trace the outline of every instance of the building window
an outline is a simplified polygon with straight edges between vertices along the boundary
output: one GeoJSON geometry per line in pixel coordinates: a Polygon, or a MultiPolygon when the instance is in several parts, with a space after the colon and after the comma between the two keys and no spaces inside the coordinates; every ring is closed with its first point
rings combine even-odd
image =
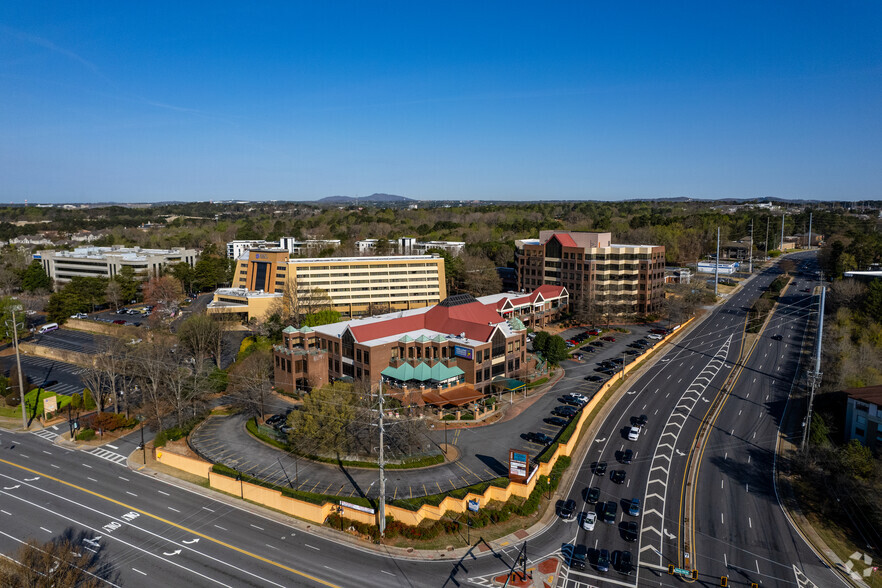
{"type": "Polygon", "coordinates": [[[505,352],[505,343],[506,343],[504,334],[500,331],[497,331],[492,340],[492,357],[496,357],[503,356],[505,352]]]}
{"type": "Polygon", "coordinates": [[[361,349],[357,349],[356,352],[356,361],[361,362],[362,362],[362,351],[361,349]]]}
{"type": "Polygon", "coordinates": [[[865,435],[865,430],[863,429],[855,429],[855,435],[860,437],[864,437],[865,435]]]}
{"type": "Polygon", "coordinates": [[[349,331],[346,331],[341,338],[342,342],[343,352],[342,354],[344,358],[353,359],[354,357],[354,339],[352,335],[349,331]]]}
{"type": "Polygon", "coordinates": [[[363,352],[363,363],[368,364],[370,363],[370,358],[369,351],[365,350],[363,352]]]}

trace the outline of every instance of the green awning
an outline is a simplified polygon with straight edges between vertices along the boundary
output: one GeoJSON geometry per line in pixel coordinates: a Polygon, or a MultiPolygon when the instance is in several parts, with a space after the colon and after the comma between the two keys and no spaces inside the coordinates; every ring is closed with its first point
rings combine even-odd
{"type": "Polygon", "coordinates": [[[388,367],[382,370],[381,374],[386,377],[404,382],[414,380],[422,382],[429,381],[444,381],[464,375],[464,371],[457,367],[449,367],[439,362],[430,368],[425,362],[421,362],[415,366],[405,363],[397,367],[388,367]]]}

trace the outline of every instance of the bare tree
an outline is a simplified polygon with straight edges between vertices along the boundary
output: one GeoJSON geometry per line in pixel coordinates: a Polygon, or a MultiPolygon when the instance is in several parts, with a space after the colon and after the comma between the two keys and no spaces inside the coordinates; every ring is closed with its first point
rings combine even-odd
{"type": "Polygon", "coordinates": [[[462,289],[477,297],[492,294],[498,293],[502,291],[502,282],[497,272],[494,264],[486,257],[482,255],[475,255],[464,253],[461,256],[465,270],[463,276],[463,280],[462,289]]]}
{"type": "Polygon", "coordinates": [[[109,389],[106,372],[101,368],[96,365],[85,367],[80,375],[81,381],[90,392],[98,407],[99,412],[103,412],[109,389]]]}
{"type": "Polygon", "coordinates": [[[113,305],[114,309],[118,310],[120,307],[122,299],[122,286],[115,280],[110,280],[108,283],[105,291],[108,302],[113,305]]]}
{"type": "Polygon", "coordinates": [[[183,350],[190,354],[194,360],[194,370],[201,375],[205,369],[205,363],[221,347],[218,341],[222,339],[223,334],[219,325],[213,318],[204,313],[194,315],[186,319],[177,330],[177,335],[183,350]]]}
{"type": "Polygon", "coordinates": [[[144,286],[143,291],[145,301],[156,306],[159,314],[163,314],[167,316],[173,316],[177,311],[184,296],[183,288],[179,280],[171,276],[163,276],[150,279],[144,286]]]}
{"type": "Polygon", "coordinates": [[[265,416],[267,403],[272,393],[272,354],[268,351],[255,351],[241,362],[235,364],[231,374],[231,380],[229,390],[236,396],[237,404],[244,407],[262,420],[265,416]]]}
{"type": "Polygon", "coordinates": [[[163,417],[167,404],[164,394],[164,373],[172,363],[176,360],[167,345],[158,341],[151,341],[139,345],[131,359],[131,364],[134,370],[136,384],[140,390],[143,407],[156,422],[159,430],[163,429],[163,417]]]}
{"type": "Polygon", "coordinates": [[[320,288],[304,289],[298,289],[293,280],[287,280],[283,289],[281,297],[274,302],[270,309],[268,315],[277,314],[284,323],[300,327],[304,317],[320,311],[332,308],[332,302],[328,292],[320,288]]]}
{"type": "Polygon", "coordinates": [[[831,292],[835,308],[856,308],[859,302],[862,301],[867,291],[866,286],[853,279],[842,279],[834,282],[831,287],[831,292]]]}
{"type": "Polygon", "coordinates": [[[130,349],[121,339],[109,338],[101,342],[98,348],[95,363],[95,368],[103,372],[105,384],[108,388],[108,392],[114,405],[114,411],[119,414],[119,393],[121,389],[122,381],[126,378],[128,365],[127,357],[130,349]]]}
{"type": "Polygon", "coordinates": [[[97,588],[118,584],[118,573],[110,563],[102,561],[101,551],[85,549],[83,543],[96,540],[82,531],[76,532],[72,528],[67,530],[58,538],[42,543],[33,539],[23,544],[9,557],[0,557],[0,585],[10,588],[53,588],[65,586],[83,588],[97,588]]]}

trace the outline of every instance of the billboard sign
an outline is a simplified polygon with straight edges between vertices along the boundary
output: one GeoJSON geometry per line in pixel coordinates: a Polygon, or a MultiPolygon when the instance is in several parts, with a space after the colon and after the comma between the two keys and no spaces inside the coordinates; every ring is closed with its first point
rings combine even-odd
{"type": "Polygon", "coordinates": [[[526,479],[529,469],[529,455],[521,451],[510,449],[509,466],[509,475],[510,479],[520,481],[526,479]]]}
{"type": "Polygon", "coordinates": [[[456,345],[454,347],[454,356],[462,358],[469,360],[473,359],[473,350],[472,348],[456,345]]]}
{"type": "Polygon", "coordinates": [[[54,395],[43,399],[44,407],[44,414],[55,413],[57,412],[57,397],[54,395]]]}

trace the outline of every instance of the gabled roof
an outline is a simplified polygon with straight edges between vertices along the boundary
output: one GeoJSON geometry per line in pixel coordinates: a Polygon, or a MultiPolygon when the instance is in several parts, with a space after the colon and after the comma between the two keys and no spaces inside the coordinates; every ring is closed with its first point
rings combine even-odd
{"type": "Polygon", "coordinates": [[[566,233],[554,233],[551,238],[557,239],[559,243],[563,246],[568,247],[579,247],[575,241],[572,236],[566,233]]]}
{"type": "Polygon", "coordinates": [[[381,371],[381,375],[404,382],[414,380],[422,382],[429,381],[443,381],[463,375],[464,371],[457,367],[449,367],[440,362],[430,367],[424,362],[420,362],[415,366],[405,363],[397,367],[388,367],[381,371]]]}

